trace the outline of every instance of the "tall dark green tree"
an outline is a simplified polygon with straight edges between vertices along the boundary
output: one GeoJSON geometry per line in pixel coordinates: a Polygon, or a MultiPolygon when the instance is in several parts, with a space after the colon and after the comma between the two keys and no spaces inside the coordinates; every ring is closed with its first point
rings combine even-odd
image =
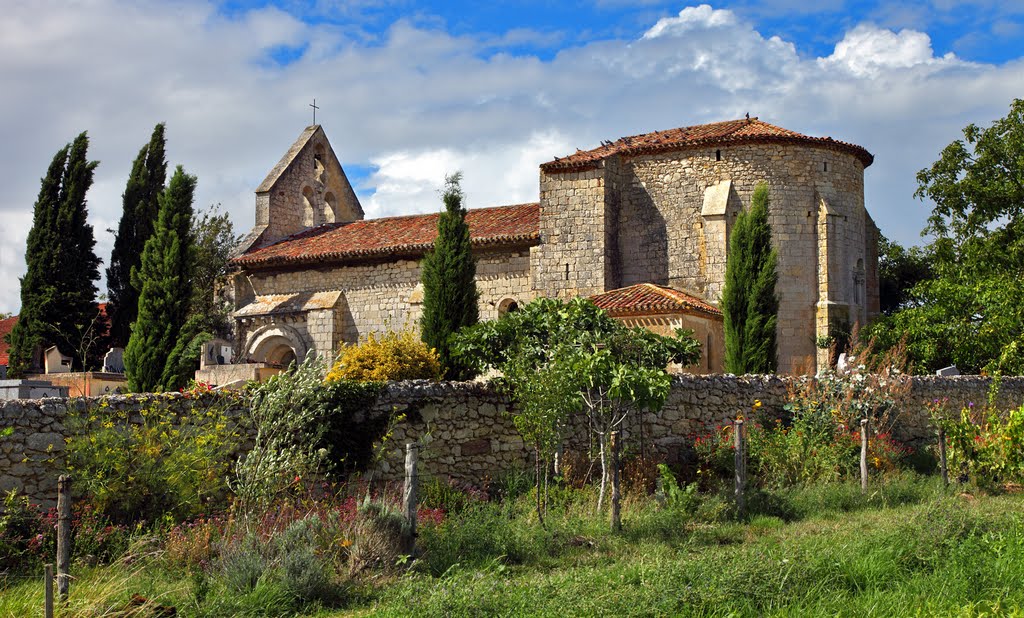
{"type": "Polygon", "coordinates": [[[138,317],[134,324],[124,356],[129,388],[137,392],[166,390],[180,385],[172,383],[176,367],[168,361],[177,343],[189,311],[193,244],[191,233],[196,178],[185,173],[182,167],[178,166],[167,187],[159,196],[159,214],[153,234],[146,243],[139,268],[133,270],[132,282],[139,294],[138,317]]]}
{"type": "Polygon", "coordinates": [[[755,189],[749,210],[739,213],[730,237],[725,280],[721,305],[724,318],[726,371],[735,374],[758,373],[773,373],[777,370],[776,337],[778,302],[775,292],[777,280],[776,264],[777,260],[776,252],[771,243],[771,228],[768,217],[769,193],[767,184],[760,183],[755,189]]]}
{"type": "Polygon", "coordinates": [[[450,336],[463,327],[476,324],[478,320],[478,294],[475,282],[476,264],[472,254],[469,228],[465,220],[466,211],[462,204],[464,196],[460,186],[461,173],[447,175],[443,198],[444,210],[440,213],[437,238],[433,249],[423,260],[422,281],[424,288],[423,314],[421,320],[421,337],[427,345],[437,350],[446,377],[450,379],[467,379],[471,374],[471,370],[454,357],[451,350],[450,336]]]}
{"type": "Polygon", "coordinates": [[[116,236],[107,275],[108,299],[107,312],[110,319],[110,338],[115,345],[124,346],[130,335],[130,327],[137,317],[138,293],[131,283],[131,270],[139,266],[145,243],[152,234],[159,211],[158,197],[166,182],[165,127],[161,122],[154,129],[149,143],[142,147],[133,164],[122,199],[123,209],[116,236]]]}
{"type": "Polygon", "coordinates": [[[28,237],[26,251],[27,272],[21,280],[21,308],[18,321],[10,336],[11,347],[9,368],[12,375],[20,375],[32,367],[34,350],[39,346],[57,345],[63,353],[75,359],[76,367],[87,362],[83,345],[97,318],[95,282],[99,279],[99,260],[94,251],[95,241],[92,227],[88,222],[86,195],[92,183],[97,162],[87,159],[88,138],[84,131],[74,141],[57,152],[41,182],[41,189],[34,208],[33,226],[28,237]]]}

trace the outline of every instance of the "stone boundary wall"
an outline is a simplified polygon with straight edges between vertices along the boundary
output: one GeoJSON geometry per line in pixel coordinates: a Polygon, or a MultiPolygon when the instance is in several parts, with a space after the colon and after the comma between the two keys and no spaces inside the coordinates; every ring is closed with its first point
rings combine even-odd
{"type": "MultiPolygon", "coordinates": [[[[142,425],[143,419],[139,411],[156,405],[174,410],[185,410],[187,406],[210,404],[216,396],[187,397],[180,393],[117,395],[92,398],[52,398],[0,401],[0,431],[9,428],[14,432],[9,436],[0,438],[0,493],[16,489],[29,497],[31,501],[45,506],[55,506],[58,475],[66,472],[65,457],[65,440],[70,434],[64,424],[70,406],[73,411],[84,411],[88,405],[96,406],[95,413],[117,415],[127,413],[130,422],[142,425]],[[106,401],[107,407],[101,408],[95,404],[106,401]]],[[[228,408],[225,413],[230,417],[244,413],[244,408],[228,408]]]]}
{"type": "MultiPolygon", "coordinates": [[[[403,473],[405,443],[421,442],[420,461],[426,475],[448,476],[476,484],[512,468],[530,466],[532,455],[507,415],[509,400],[483,385],[460,383],[406,382],[390,384],[368,415],[381,415],[394,411],[406,414],[406,419],[395,426],[391,444],[378,470],[385,479],[398,480],[403,473]]],[[[696,437],[713,432],[742,413],[748,413],[754,400],[760,400],[767,417],[784,417],[788,391],[799,378],[772,376],[676,376],[671,394],[659,414],[645,413],[642,424],[638,419],[622,428],[627,449],[632,452],[655,452],[671,463],[684,462],[696,437]]],[[[987,402],[992,379],[978,376],[940,377],[922,376],[912,378],[911,388],[902,401],[893,431],[895,439],[918,448],[934,442],[935,434],[925,403],[948,398],[947,409],[955,411],[972,402],[978,405],[987,402]]],[[[1003,378],[995,405],[1003,409],[1024,405],[1024,378],[1003,378]]],[[[570,429],[565,449],[584,452],[592,445],[584,421],[570,429]]]]}
{"type": "MultiPolygon", "coordinates": [[[[422,445],[420,458],[424,476],[451,477],[476,484],[510,469],[529,465],[532,454],[519,436],[506,412],[511,407],[507,398],[479,383],[436,383],[413,381],[388,384],[374,406],[362,414],[374,419],[396,412],[406,417],[395,425],[390,444],[378,469],[384,479],[401,478],[405,443],[419,441],[422,445]]],[[[756,398],[762,402],[764,414],[780,416],[793,378],[770,376],[684,376],[676,377],[669,398],[660,414],[647,414],[624,428],[627,450],[660,453],[669,463],[682,461],[691,448],[694,437],[711,432],[747,410],[756,398]]],[[[43,505],[51,505],[56,496],[56,477],[64,470],[65,420],[69,399],[49,399],[0,401],[0,430],[12,428],[12,435],[0,438],[0,491],[17,489],[43,505]]],[[[948,409],[955,411],[971,402],[980,405],[987,401],[992,379],[978,376],[953,377],[914,377],[909,394],[904,398],[893,437],[920,448],[935,439],[924,404],[948,397],[948,409]]],[[[106,397],[108,409],[135,413],[154,402],[174,409],[194,405],[197,400],[174,394],[106,397]]],[[[1024,378],[1003,378],[996,403],[1002,409],[1024,405],[1024,378]]],[[[583,451],[591,446],[584,422],[571,429],[566,449],[583,451]]],[[[71,406],[84,406],[97,400],[71,399],[71,406]]]]}

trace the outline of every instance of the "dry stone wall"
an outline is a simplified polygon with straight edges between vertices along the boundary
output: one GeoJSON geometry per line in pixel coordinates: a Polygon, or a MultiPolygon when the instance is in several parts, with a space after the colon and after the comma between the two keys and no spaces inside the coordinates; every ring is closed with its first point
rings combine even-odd
{"type": "MultiPolygon", "coordinates": [[[[388,384],[373,407],[356,417],[356,421],[402,413],[405,419],[397,423],[378,469],[384,479],[398,479],[402,476],[405,443],[420,442],[423,474],[480,483],[510,469],[529,465],[531,454],[511,422],[509,400],[485,385],[474,383],[435,383],[414,381],[388,384]]],[[[676,377],[667,403],[659,414],[647,414],[624,427],[627,448],[635,452],[656,452],[670,462],[685,460],[695,437],[715,430],[749,409],[755,399],[762,401],[764,413],[781,417],[794,378],[770,376],[683,376],[676,377]]],[[[0,401],[0,428],[11,427],[13,434],[0,440],[0,492],[16,488],[42,504],[52,504],[57,476],[65,469],[64,456],[68,399],[52,399],[0,401]]],[[[948,398],[948,409],[987,402],[992,379],[974,376],[957,377],[917,377],[903,402],[894,435],[899,440],[919,447],[934,441],[934,430],[928,420],[925,403],[948,398]]],[[[196,404],[178,394],[136,396],[112,396],[106,399],[110,410],[134,413],[156,402],[173,409],[196,404]]],[[[1024,378],[1004,378],[1000,384],[995,404],[1003,409],[1024,405],[1024,378]]],[[[566,449],[584,451],[590,447],[590,439],[582,423],[571,430],[566,449]]],[[[70,405],[80,407],[96,400],[72,399],[70,405]]]]}
{"type": "MultiPolygon", "coordinates": [[[[369,414],[386,414],[394,410],[405,414],[407,419],[395,427],[392,444],[378,469],[384,478],[396,480],[403,475],[404,443],[421,442],[420,460],[426,474],[454,478],[476,484],[512,468],[528,466],[532,455],[507,415],[510,405],[507,399],[481,384],[409,382],[391,384],[369,414]]],[[[782,418],[790,389],[798,378],[771,376],[676,376],[670,396],[659,414],[648,413],[623,428],[626,447],[634,452],[657,453],[668,462],[679,463],[687,458],[695,438],[715,431],[742,413],[748,413],[754,400],[761,400],[763,415],[782,418]]],[[[919,448],[935,442],[935,433],[924,404],[935,400],[948,399],[947,407],[953,411],[969,404],[987,402],[991,384],[990,378],[968,376],[947,378],[914,377],[910,391],[902,401],[893,434],[897,440],[919,448]]],[[[1001,381],[996,404],[1002,409],[1024,405],[1024,378],[1008,378],[1001,381]]],[[[565,449],[585,452],[592,446],[584,423],[571,429],[565,449]]]]}

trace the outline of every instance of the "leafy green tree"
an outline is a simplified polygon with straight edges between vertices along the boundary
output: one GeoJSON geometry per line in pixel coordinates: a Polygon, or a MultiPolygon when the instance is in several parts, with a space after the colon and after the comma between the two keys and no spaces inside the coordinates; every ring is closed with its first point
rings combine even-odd
{"type": "Polygon", "coordinates": [[[219,205],[214,205],[193,219],[191,235],[194,243],[191,289],[190,316],[199,319],[201,329],[216,336],[225,337],[230,333],[229,315],[230,309],[227,303],[217,297],[216,288],[218,280],[227,273],[232,251],[239,242],[239,237],[234,232],[233,224],[228,214],[219,210],[219,205]]]}
{"type": "Polygon", "coordinates": [[[164,188],[167,164],[165,156],[165,125],[161,123],[155,126],[149,142],[142,147],[134,162],[122,197],[123,209],[112,251],[110,265],[107,270],[108,302],[107,310],[110,321],[110,338],[116,345],[123,346],[127,343],[138,311],[138,293],[131,281],[131,269],[139,267],[145,243],[153,233],[159,211],[158,196],[164,188]]]}
{"type": "Polygon", "coordinates": [[[194,242],[192,254],[191,279],[191,293],[189,315],[167,360],[164,384],[167,389],[181,388],[190,381],[199,367],[203,344],[215,337],[227,337],[230,333],[228,304],[216,296],[217,279],[226,273],[231,252],[238,241],[228,214],[219,212],[216,205],[194,218],[190,235],[194,242]]]}
{"type": "Polygon", "coordinates": [[[444,210],[440,213],[437,238],[433,249],[424,259],[422,265],[422,280],[424,288],[423,311],[421,322],[421,337],[427,345],[437,350],[440,361],[449,379],[467,379],[472,374],[452,355],[450,339],[453,333],[464,327],[476,324],[478,320],[478,294],[475,282],[476,265],[471,249],[469,228],[465,220],[466,211],[462,204],[464,196],[460,186],[461,173],[446,176],[446,183],[443,195],[444,210]]]}
{"type": "Polygon", "coordinates": [[[755,189],[749,210],[739,213],[730,236],[724,288],[721,304],[724,318],[726,371],[735,374],[760,373],[774,373],[777,368],[776,345],[776,331],[778,304],[775,289],[777,280],[776,263],[776,252],[771,243],[771,227],[768,219],[769,191],[766,183],[760,183],[755,189]]]}
{"type": "Polygon", "coordinates": [[[91,330],[96,316],[96,282],[99,278],[99,260],[94,251],[95,243],[92,226],[88,222],[86,194],[91,186],[97,162],[87,159],[88,135],[84,132],[56,153],[41,184],[40,192],[34,208],[33,226],[28,237],[26,252],[27,272],[21,280],[21,309],[19,319],[10,336],[10,375],[21,375],[31,367],[35,350],[40,346],[56,345],[64,354],[74,357],[78,366],[88,363],[88,359],[79,358],[83,337],[91,330]]]}
{"type": "Polygon", "coordinates": [[[167,390],[183,386],[176,382],[178,367],[167,362],[179,340],[189,311],[191,272],[193,262],[191,229],[196,178],[185,173],[182,167],[178,166],[167,187],[159,197],[160,208],[157,224],[151,237],[146,243],[139,269],[133,270],[133,283],[139,291],[139,310],[124,356],[129,388],[135,392],[167,390]]]}
{"type": "Polygon", "coordinates": [[[669,363],[692,364],[700,359],[700,344],[686,331],[678,330],[675,337],[663,337],[642,328],[628,328],[585,299],[577,298],[566,303],[543,297],[499,319],[462,330],[453,339],[455,352],[462,361],[478,370],[497,369],[503,374],[499,382],[517,403],[513,421],[524,439],[533,445],[537,463],[538,513],[543,518],[540,498],[541,470],[563,440],[563,433],[573,414],[586,408],[590,427],[598,439],[602,469],[602,500],[611,471],[608,467],[608,442],[611,432],[617,430],[635,412],[646,409],[659,409],[668,393],[670,381],[666,368],[669,363]]]}
{"type": "Polygon", "coordinates": [[[888,315],[911,305],[913,301],[912,289],[919,283],[932,277],[931,259],[926,250],[920,247],[906,248],[882,235],[879,240],[879,261],[878,270],[880,294],[880,309],[882,313],[888,315]]]}
{"type": "Polygon", "coordinates": [[[964,373],[993,372],[1024,374],[1024,249],[1024,99],[1012,102],[1008,115],[984,129],[970,123],[963,131],[964,138],[945,147],[936,163],[918,173],[916,198],[932,200],[935,205],[924,232],[934,237],[927,250],[934,273],[913,287],[907,307],[880,321],[869,330],[880,346],[891,346],[906,336],[908,354],[917,370],[930,372],[953,363],[964,373]]]}

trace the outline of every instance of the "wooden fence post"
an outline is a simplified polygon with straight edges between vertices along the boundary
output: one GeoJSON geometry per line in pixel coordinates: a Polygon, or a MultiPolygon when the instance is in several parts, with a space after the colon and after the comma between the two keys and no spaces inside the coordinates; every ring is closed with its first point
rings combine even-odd
{"type": "Polygon", "coordinates": [[[610,434],[612,462],[612,484],[611,507],[611,527],[613,532],[618,532],[622,530],[621,517],[621,509],[620,470],[620,433],[616,431],[610,434]]]}
{"type": "Polygon", "coordinates": [[[45,618],[54,618],[54,601],[53,578],[53,564],[45,564],[44,573],[45,582],[44,613],[45,618]]]}
{"type": "Polygon", "coordinates": [[[860,420],[861,434],[861,453],[860,462],[861,484],[862,492],[866,492],[868,485],[868,424],[868,419],[865,418],[860,420]]]}
{"type": "Polygon", "coordinates": [[[61,475],[58,480],[58,497],[57,512],[58,516],[57,529],[57,588],[58,596],[62,602],[67,601],[69,590],[69,566],[71,554],[71,524],[72,520],[71,511],[72,502],[71,495],[71,477],[67,475],[61,475]]]}
{"type": "Polygon", "coordinates": [[[746,471],[744,435],[744,423],[743,419],[736,419],[734,424],[735,476],[735,496],[737,512],[737,516],[742,518],[745,511],[745,498],[744,494],[746,482],[746,471]]]}
{"type": "Polygon", "coordinates": [[[948,487],[949,483],[948,467],[945,435],[944,428],[940,425],[938,429],[938,441],[940,465],[941,476],[945,487],[948,487]]]}
{"type": "Polygon", "coordinates": [[[403,502],[402,509],[404,518],[403,537],[403,551],[409,554],[414,552],[417,523],[418,491],[417,456],[418,447],[414,442],[406,444],[405,475],[403,493],[403,502]]]}

